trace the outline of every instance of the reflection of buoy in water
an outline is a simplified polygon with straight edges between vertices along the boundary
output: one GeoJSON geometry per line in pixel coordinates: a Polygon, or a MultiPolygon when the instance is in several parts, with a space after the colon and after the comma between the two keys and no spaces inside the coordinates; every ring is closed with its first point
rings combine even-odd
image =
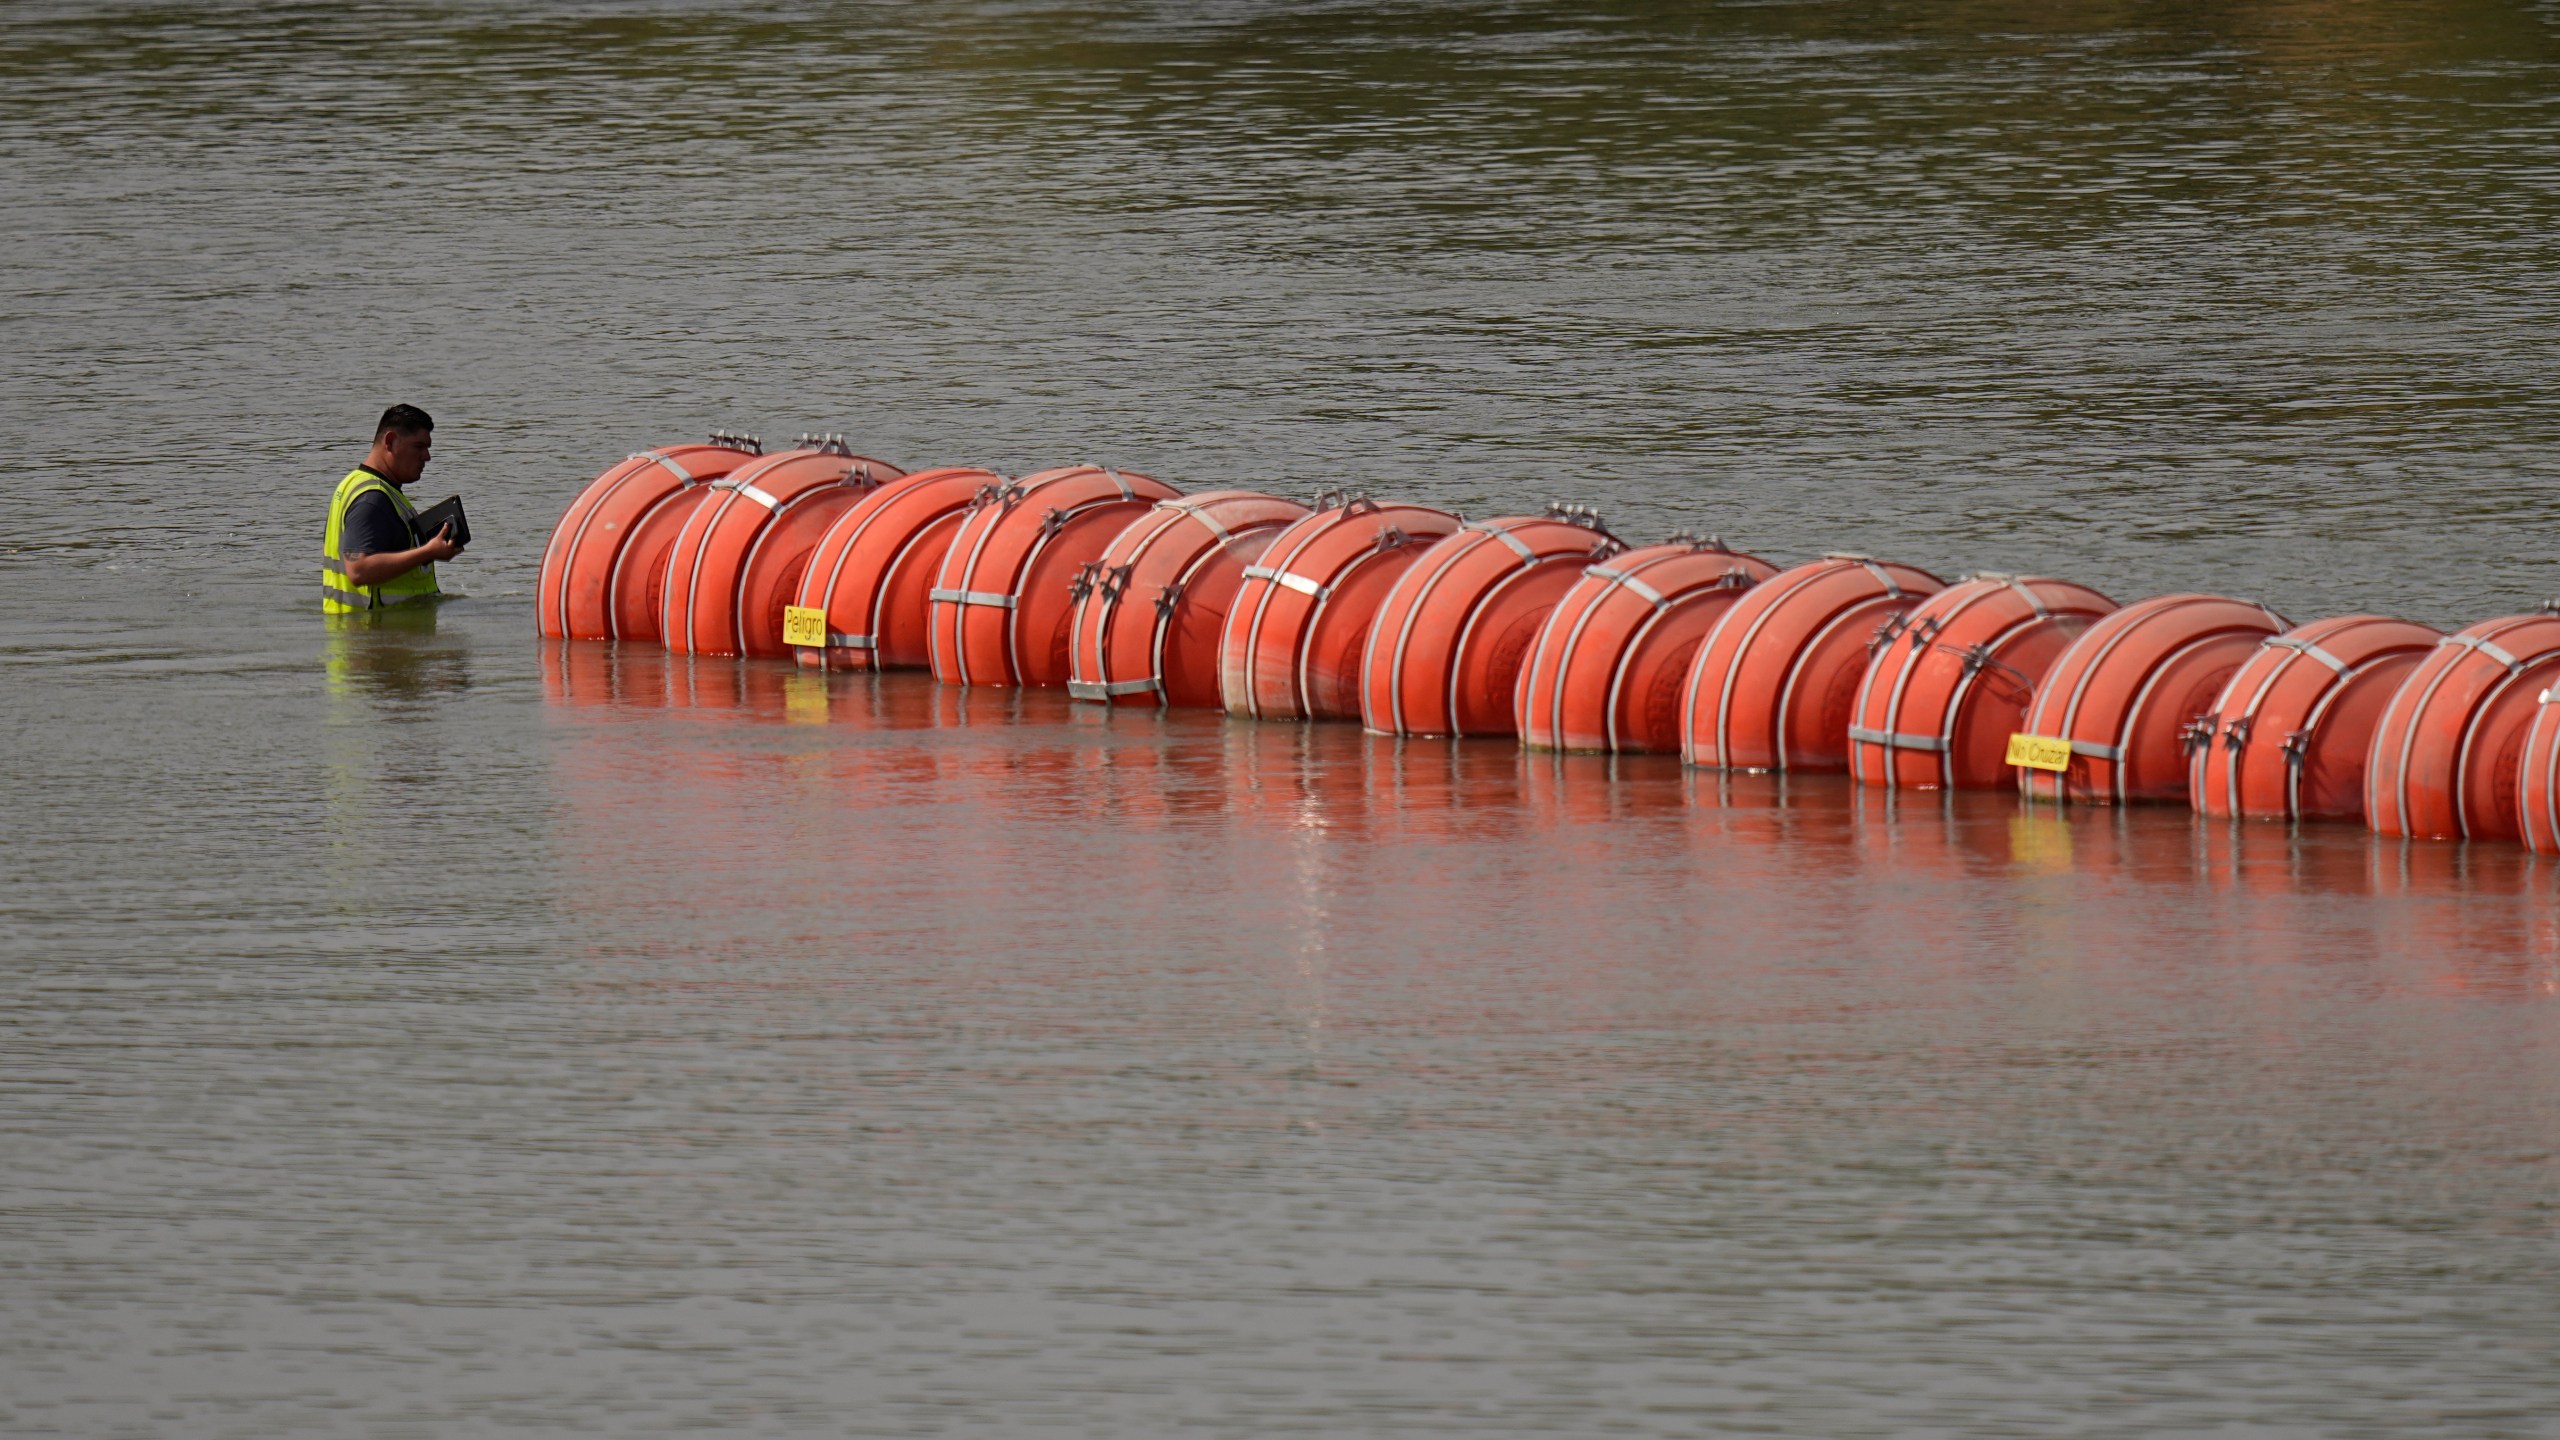
{"type": "Polygon", "coordinates": [[[570,502],[547,543],[537,585],[538,633],[551,638],[657,639],[665,554],[696,504],[709,493],[708,484],[758,457],[752,438],[714,435],[710,443],[666,446],[634,455],[595,478],[570,502]]]}
{"type": "Polygon", "coordinates": [[[2119,609],[2094,623],[2054,662],[2039,684],[2023,730],[2055,743],[2062,770],[2018,766],[2020,790],[2030,797],[2088,803],[2187,800],[2190,724],[2212,709],[2223,685],[2266,638],[2290,628],[2282,616],[2254,602],[2210,595],[2180,594],[2150,598],[2119,609]]]}
{"type": "Polygon", "coordinates": [[[1944,587],[1939,577],[1914,566],[1837,554],[1790,568],[1748,590],[1728,608],[1702,646],[1688,676],[1682,719],[1684,760],[1706,768],[1783,771],[1840,771],[1848,765],[1848,727],[1878,629],[1944,587]]]}
{"type": "Polygon", "coordinates": [[[1339,502],[1320,497],[1317,509],[1274,536],[1258,564],[1246,568],[1220,644],[1222,702],[1231,714],[1263,719],[1358,719],[1360,671],[1372,622],[1394,582],[1434,541],[1456,529],[1457,516],[1413,504],[1381,504],[1364,495],[1339,502]]]}
{"type": "Polygon", "coordinates": [[[1861,681],[1849,735],[1852,771],[1863,784],[1918,789],[2007,787],[2015,783],[2005,760],[2009,737],[2020,729],[2038,681],[2087,626],[2116,607],[2111,599],[2087,587],[2055,579],[1985,575],[1964,580],[1931,596],[1899,620],[1889,622],[1861,681]]]}
{"type": "Polygon", "coordinates": [[[1258,492],[1229,489],[1163,501],[1133,521],[1072,582],[1075,606],[1068,690],[1078,700],[1163,707],[1216,707],[1219,702],[1219,644],[1230,609],[1250,567],[1284,528],[1309,512],[1303,504],[1258,492]]]}
{"type": "Polygon", "coordinates": [[[1532,648],[1517,689],[1519,735],[1529,748],[1586,751],[1678,752],[1681,744],[1680,713],[1690,665],[1708,633],[1741,594],[1778,571],[1769,561],[1682,535],[1660,545],[1639,548],[1589,567],[1551,611],[1532,648]]]}
{"type": "Polygon", "coordinates": [[[1174,486],[1134,473],[1080,464],[1045,471],[978,491],[947,551],[930,596],[930,662],[934,675],[946,684],[986,686],[1060,686],[1069,679],[1069,642],[1074,610],[1071,582],[1085,564],[1097,559],[1126,525],[1158,502],[1179,496],[1174,486]]]}
{"type": "Polygon", "coordinates": [[[2265,641],[2225,684],[2211,713],[2197,726],[2190,766],[2190,798],[2198,812],[2221,818],[2364,820],[2364,773],[2375,729],[2398,686],[2443,636],[2429,626],[2377,616],[2355,615],[2314,621],[2265,641]]]}
{"type": "Polygon", "coordinates": [[[661,633],[670,651],[693,654],[779,656],[790,653],[782,638],[782,610],[795,599],[811,550],[833,520],[880,483],[902,474],[894,465],[850,453],[838,439],[761,457],[711,484],[668,551],[661,603],[661,633]]]}
{"type": "Polygon", "coordinates": [[[795,647],[800,662],[835,669],[923,668],[929,664],[930,589],[970,501],[981,487],[1002,484],[1002,476],[970,467],[942,467],[915,472],[885,483],[840,515],[816,544],[794,604],[826,611],[827,645],[795,647]]]}
{"type": "Polygon", "coordinates": [[[2368,827],[2381,834],[2436,839],[2516,839],[2522,835],[2518,796],[2527,733],[2536,723],[2542,691],[2560,677],[2560,617],[2539,613],[2482,621],[2444,639],[2413,668],[2394,694],[2374,734],[2364,779],[2368,827]]]}
{"type": "Polygon", "coordinates": [[[1522,661],[1549,611],[1580,576],[1584,566],[1616,554],[1625,548],[1588,510],[1555,505],[1546,516],[1499,518],[1462,524],[1430,547],[1398,576],[1380,607],[1363,655],[1361,713],[1367,729],[1397,735],[1507,735],[1515,732],[1515,689],[1522,661]]]}

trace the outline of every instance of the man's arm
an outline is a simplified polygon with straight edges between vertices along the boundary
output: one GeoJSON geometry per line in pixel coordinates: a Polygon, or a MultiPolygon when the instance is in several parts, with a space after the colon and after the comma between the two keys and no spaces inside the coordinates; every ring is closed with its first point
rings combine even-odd
{"type": "Polygon", "coordinates": [[[423,544],[410,549],[348,556],[344,562],[345,575],[352,586],[365,587],[384,584],[425,564],[449,559],[461,553],[461,547],[451,542],[449,524],[423,544]]]}

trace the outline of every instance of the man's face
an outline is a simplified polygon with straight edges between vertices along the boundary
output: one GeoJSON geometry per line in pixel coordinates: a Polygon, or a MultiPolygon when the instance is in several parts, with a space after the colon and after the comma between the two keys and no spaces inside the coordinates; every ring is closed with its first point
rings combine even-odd
{"type": "Polygon", "coordinates": [[[395,430],[386,434],[385,441],[390,455],[386,477],[404,489],[420,477],[430,458],[432,432],[403,433],[395,430]]]}

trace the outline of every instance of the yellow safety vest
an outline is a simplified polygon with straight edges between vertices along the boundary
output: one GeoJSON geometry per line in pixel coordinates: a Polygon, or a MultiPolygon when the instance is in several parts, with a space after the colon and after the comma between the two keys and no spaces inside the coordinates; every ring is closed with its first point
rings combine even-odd
{"type": "Polygon", "coordinates": [[[387,495],[405,523],[413,519],[416,511],[402,491],[369,469],[358,467],[338,482],[325,525],[322,581],[324,614],[339,615],[394,606],[440,595],[432,562],[421,566],[378,586],[359,587],[348,583],[341,549],[344,519],[349,505],[368,491],[379,491],[387,495]]]}

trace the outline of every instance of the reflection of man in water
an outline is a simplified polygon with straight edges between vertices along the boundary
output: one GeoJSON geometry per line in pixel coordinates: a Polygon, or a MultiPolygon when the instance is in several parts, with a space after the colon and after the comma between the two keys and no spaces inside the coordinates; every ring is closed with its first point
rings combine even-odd
{"type": "Polygon", "coordinates": [[[324,533],[324,614],[347,614],[431,600],[440,594],[433,563],[461,554],[447,527],[422,542],[410,524],[416,512],[404,490],[421,476],[430,456],[433,421],[422,409],[401,403],[383,412],[366,460],[341,480],[332,499],[324,533]]]}

